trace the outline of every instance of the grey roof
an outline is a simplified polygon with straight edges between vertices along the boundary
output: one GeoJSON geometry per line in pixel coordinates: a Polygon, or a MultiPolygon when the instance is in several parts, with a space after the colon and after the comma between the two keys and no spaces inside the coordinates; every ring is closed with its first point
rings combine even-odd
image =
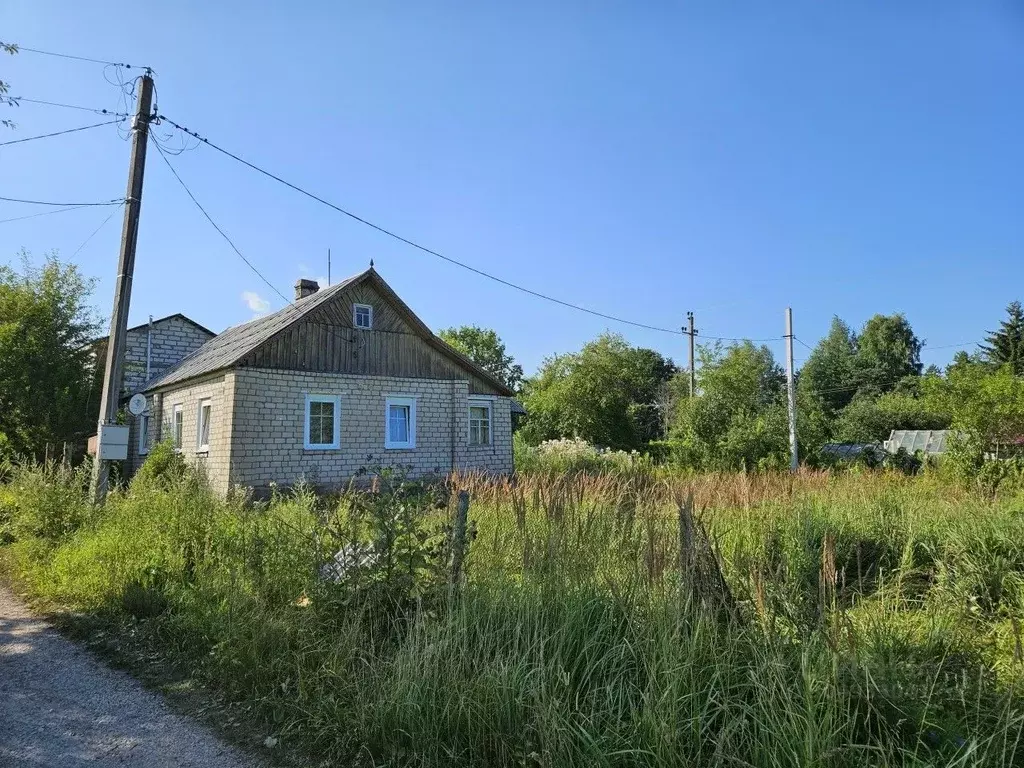
{"type": "Polygon", "coordinates": [[[827,455],[843,459],[853,459],[865,453],[881,454],[883,451],[881,445],[870,443],[825,443],[821,449],[821,453],[827,455]]]}
{"type": "MultiPolygon", "coordinates": [[[[177,318],[189,323],[201,331],[212,337],[216,335],[213,331],[200,324],[191,318],[179,312],[138,325],[127,329],[128,332],[146,329],[150,324],[155,325],[177,318]]],[[[107,340],[108,336],[102,336],[93,340],[98,343],[107,340]]]]}
{"type": "Polygon", "coordinates": [[[290,304],[277,312],[228,329],[214,337],[190,355],[146,384],[142,391],[147,392],[232,367],[246,355],[337,295],[349,286],[370,279],[378,290],[399,310],[424,339],[466,369],[493,385],[498,391],[511,396],[509,388],[471,360],[436,336],[428,328],[374,270],[372,266],[362,272],[290,304]]]}
{"type": "Polygon", "coordinates": [[[251,351],[310,312],[365,275],[369,270],[303,298],[296,300],[277,312],[230,328],[219,334],[174,366],[148,382],[142,391],[148,391],[190,379],[230,367],[251,351]]]}
{"type": "Polygon", "coordinates": [[[525,407],[515,399],[512,399],[510,402],[511,413],[515,414],[524,415],[528,414],[525,407]]]}
{"type": "Polygon", "coordinates": [[[947,439],[950,434],[950,430],[893,430],[888,440],[884,442],[885,449],[891,453],[895,453],[901,448],[911,454],[921,451],[929,455],[946,453],[947,439]]]}

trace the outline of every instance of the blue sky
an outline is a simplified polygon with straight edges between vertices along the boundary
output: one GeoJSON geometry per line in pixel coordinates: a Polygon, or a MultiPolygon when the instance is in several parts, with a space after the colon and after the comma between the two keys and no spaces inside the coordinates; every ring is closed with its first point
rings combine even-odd
{"type": "MultiPolygon", "coordinates": [[[[460,260],[542,292],[651,325],[678,328],[692,308],[705,335],[767,338],[781,361],[784,307],[794,306],[796,336],[813,345],[836,313],[856,327],[876,312],[902,311],[932,348],[972,341],[997,325],[1009,300],[1024,299],[1024,14],[1011,3],[904,2],[727,4],[723,3],[359,3],[179,2],[172,6],[6,0],[0,39],[29,46],[155,68],[160,111],[221,145],[374,222],[460,260]]],[[[375,263],[380,272],[432,328],[471,323],[495,328],[530,373],[547,354],[574,350],[607,328],[685,362],[685,337],[621,326],[526,296],[388,239],[203,147],[170,159],[193,192],[245,255],[288,297],[299,276],[321,277],[331,247],[335,279],[375,263]]],[[[283,302],[245,266],[196,209],[155,152],[149,153],[132,308],[132,323],[180,311],[217,331],[252,317],[247,291],[277,309],[283,302]]],[[[111,127],[0,148],[0,196],[49,200],[101,200],[124,196],[129,147],[111,127]]],[[[11,83],[12,95],[117,109],[119,94],[96,65],[24,53],[0,59],[0,78],[11,83]]],[[[55,248],[68,259],[111,212],[94,208],[0,224],[0,261],[26,248],[38,255],[55,248]]],[[[118,213],[73,257],[85,273],[98,279],[96,305],[110,307],[121,223],[118,213]]],[[[19,124],[1,140],[85,125],[102,119],[85,112],[27,104],[2,113],[19,124]]],[[[945,364],[956,349],[925,349],[924,362],[945,364]]],[[[0,219],[43,210],[0,202],[0,219]]]]}

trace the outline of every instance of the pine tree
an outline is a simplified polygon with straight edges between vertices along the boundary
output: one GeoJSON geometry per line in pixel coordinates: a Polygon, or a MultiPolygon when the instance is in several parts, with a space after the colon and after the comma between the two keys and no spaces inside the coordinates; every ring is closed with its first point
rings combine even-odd
{"type": "Polygon", "coordinates": [[[1008,319],[1001,322],[1000,329],[990,333],[986,340],[987,344],[980,346],[986,361],[995,366],[1009,365],[1014,375],[1024,375],[1024,312],[1021,302],[1015,300],[1007,308],[1008,319]]]}

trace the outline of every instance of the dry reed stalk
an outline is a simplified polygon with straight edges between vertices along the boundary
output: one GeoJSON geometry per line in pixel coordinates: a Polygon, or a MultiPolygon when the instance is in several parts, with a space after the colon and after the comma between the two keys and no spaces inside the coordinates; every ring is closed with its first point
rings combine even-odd
{"type": "Polygon", "coordinates": [[[1011,625],[1014,637],[1014,644],[1013,659],[1015,663],[1020,664],[1024,659],[1024,647],[1022,647],[1021,626],[1018,618],[1014,617],[1011,620],[1011,625]]]}
{"type": "Polygon", "coordinates": [[[755,568],[751,573],[751,580],[754,588],[753,593],[755,610],[760,621],[764,624],[767,614],[767,603],[764,577],[760,568],[755,568]]]}
{"type": "Polygon", "coordinates": [[[822,544],[821,567],[819,582],[819,614],[823,623],[829,625],[827,634],[831,634],[831,619],[836,609],[836,598],[837,572],[835,557],[835,543],[834,536],[831,531],[826,531],[822,544]]]}
{"type": "MultiPolygon", "coordinates": [[[[678,504],[679,548],[681,590],[692,590],[694,579],[694,550],[693,517],[692,513],[693,505],[693,494],[691,490],[682,502],[678,504]]],[[[684,593],[681,597],[685,603],[688,596],[684,593]]]]}

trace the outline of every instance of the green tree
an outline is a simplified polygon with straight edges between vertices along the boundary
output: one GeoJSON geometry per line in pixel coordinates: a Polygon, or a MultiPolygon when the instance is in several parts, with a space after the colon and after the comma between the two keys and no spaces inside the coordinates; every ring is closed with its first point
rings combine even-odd
{"type": "Polygon", "coordinates": [[[822,446],[831,439],[834,429],[835,415],[825,411],[825,407],[819,398],[801,391],[798,385],[796,398],[797,412],[797,424],[798,452],[801,462],[815,463],[822,446]]]}
{"type": "Polygon", "coordinates": [[[989,366],[982,353],[978,352],[970,354],[962,350],[955,353],[952,362],[945,368],[945,374],[947,377],[967,369],[974,368],[988,368],[989,366]]]}
{"type": "Polygon", "coordinates": [[[879,394],[893,390],[904,377],[920,375],[922,368],[920,357],[922,345],[903,314],[886,315],[878,314],[867,321],[857,339],[856,369],[860,387],[858,392],[866,390],[879,394]]]}
{"type": "Polygon", "coordinates": [[[788,461],[788,424],[784,373],[767,347],[745,342],[724,349],[719,345],[700,347],[698,379],[699,396],[680,401],[672,437],[681,444],[684,460],[697,468],[725,470],[785,466],[788,461]]]}
{"type": "Polygon", "coordinates": [[[887,438],[892,430],[913,429],[939,430],[949,428],[951,420],[950,414],[932,410],[923,399],[901,392],[890,392],[876,398],[869,395],[860,396],[843,409],[834,426],[835,439],[840,442],[865,443],[881,441],[887,438]]]}
{"type": "MultiPolygon", "coordinates": [[[[19,105],[17,99],[8,96],[9,90],[9,84],[0,79],[0,104],[15,107],[19,105]]],[[[14,56],[18,51],[18,45],[7,43],[0,41],[0,53],[6,53],[14,56]]],[[[10,128],[16,127],[13,121],[6,119],[1,119],[0,123],[3,127],[10,128]]]]}
{"type": "Polygon", "coordinates": [[[905,386],[904,379],[920,376],[922,368],[920,357],[922,345],[903,314],[878,315],[868,320],[858,334],[854,333],[838,316],[833,319],[828,335],[817,344],[799,373],[798,388],[806,403],[811,398],[818,400],[826,417],[833,419],[855,399],[867,395],[875,396],[905,386]]]}
{"type": "Polygon", "coordinates": [[[444,328],[437,334],[441,339],[466,356],[497,379],[514,391],[519,390],[523,377],[523,369],[506,350],[506,346],[494,330],[481,328],[476,326],[463,326],[459,328],[444,328]]]}
{"type": "Polygon", "coordinates": [[[619,449],[638,449],[662,434],[658,400],[664,384],[675,372],[674,364],[655,351],[631,346],[618,334],[604,334],[586,345],[580,352],[546,358],[538,374],[524,381],[524,404],[529,414],[523,429],[524,437],[530,442],[563,437],[578,437],[597,445],[619,449]]]}
{"type": "Polygon", "coordinates": [[[800,394],[818,400],[827,416],[833,417],[853,399],[859,384],[856,365],[857,351],[857,338],[848,325],[837,317],[833,317],[828,335],[818,343],[800,370],[798,388],[800,394]]]}
{"type": "Polygon", "coordinates": [[[7,265],[0,266],[0,451],[40,458],[48,444],[83,441],[95,428],[97,409],[89,400],[94,368],[90,344],[100,328],[89,302],[94,283],[82,277],[75,266],[63,263],[51,254],[39,268],[32,264],[27,253],[23,251],[21,271],[7,265]]]}
{"type": "Polygon", "coordinates": [[[1015,376],[1007,365],[994,370],[987,366],[974,364],[961,364],[948,370],[945,377],[928,378],[923,382],[924,400],[931,410],[950,414],[952,428],[958,435],[953,446],[952,457],[960,472],[967,478],[983,466],[985,454],[1000,452],[1002,446],[1017,443],[1024,432],[1024,377],[1015,376]]]}
{"type": "Polygon", "coordinates": [[[981,346],[981,350],[985,360],[995,366],[1008,365],[1013,375],[1024,375],[1024,311],[1020,301],[1015,301],[1007,306],[1007,319],[1001,322],[1000,329],[991,333],[986,339],[987,344],[981,346]]]}

